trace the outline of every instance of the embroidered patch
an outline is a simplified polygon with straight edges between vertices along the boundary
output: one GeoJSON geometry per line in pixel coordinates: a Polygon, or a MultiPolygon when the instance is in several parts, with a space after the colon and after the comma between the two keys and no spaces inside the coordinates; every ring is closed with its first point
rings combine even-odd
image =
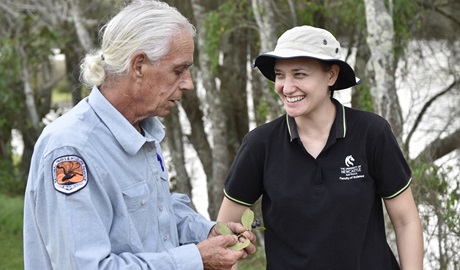
{"type": "Polygon", "coordinates": [[[87,174],[87,170],[85,162],[80,157],[71,155],[72,156],[65,156],[58,158],[53,162],[52,169],[53,181],[55,189],[60,192],[67,194],[72,194],[86,186],[88,181],[87,174]]]}

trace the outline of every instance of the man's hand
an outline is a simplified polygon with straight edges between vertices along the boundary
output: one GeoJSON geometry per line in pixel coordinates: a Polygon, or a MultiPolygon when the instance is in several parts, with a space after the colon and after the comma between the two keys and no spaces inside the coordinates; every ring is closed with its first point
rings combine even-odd
{"type": "Polygon", "coordinates": [[[228,249],[227,246],[235,244],[238,240],[236,235],[225,235],[227,236],[217,235],[211,236],[210,232],[210,236],[205,240],[197,244],[197,246],[201,255],[204,267],[205,270],[209,269],[222,270],[231,269],[231,267],[237,263],[237,261],[247,255],[244,250],[236,251],[228,249]]]}
{"type": "MultiPolygon", "coordinates": [[[[235,234],[236,235],[243,234],[246,238],[250,240],[251,244],[244,249],[245,253],[242,258],[246,258],[248,254],[254,254],[256,251],[255,243],[256,239],[256,236],[251,232],[246,230],[242,224],[233,222],[227,222],[229,223],[225,223],[235,234]]],[[[214,237],[220,235],[217,230],[215,225],[210,231],[208,238],[209,239],[214,237]]],[[[245,238],[244,237],[240,237],[239,241],[244,242],[245,238]]]]}

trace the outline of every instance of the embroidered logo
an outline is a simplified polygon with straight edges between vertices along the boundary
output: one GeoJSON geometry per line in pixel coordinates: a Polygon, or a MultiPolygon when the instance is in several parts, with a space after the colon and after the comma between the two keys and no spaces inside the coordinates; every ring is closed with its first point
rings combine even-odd
{"type": "Polygon", "coordinates": [[[352,162],[356,160],[351,156],[353,155],[350,155],[346,157],[345,160],[345,165],[348,167],[352,166],[355,164],[352,162]]]}
{"type": "Polygon", "coordinates": [[[356,165],[354,164],[355,160],[352,155],[348,155],[347,157],[346,155],[344,162],[346,167],[341,167],[340,169],[340,173],[339,180],[345,180],[345,181],[357,179],[362,178],[364,178],[364,175],[362,173],[362,169],[361,165],[356,165]]]}
{"type": "Polygon", "coordinates": [[[53,162],[52,169],[53,181],[55,189],[60,192],[67,194],[72,194],[86,186],[88,181],[87,174],[87,170],[85,162],[78,156],[71,155],[58,158],[53,162]]]}

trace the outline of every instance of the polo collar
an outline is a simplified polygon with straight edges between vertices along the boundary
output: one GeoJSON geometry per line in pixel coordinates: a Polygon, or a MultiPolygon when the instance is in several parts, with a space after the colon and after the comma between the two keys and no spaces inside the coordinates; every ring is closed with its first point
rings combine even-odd
{"type": "MultiPolygon", "coordinates": [[[[335,131],[336,139],[341,138],[345,138],[346,134],[346,123],[345,108],[340,102],[333,98],[332,100],[336,107],[336,116],[332,127],[335,131]]],[[[290,135],[290,139],[291,143],[294,139],[299,139],[299,137],[296,125],[295,120],[294,118],[289,116],[286,113],[286,119],[288,131],[290,135]]],[[[332,136],[332,132],[331,130],[331,134],[332,136]]]]}
{"type": "Polygon", "coordinates": [[[104,123],[121,146],[128,154],[135,155],[146,142],[153,142],[151,141],[159,142],[164,138],[165,134],[163,125],[156,117],[147,118],[140,123],[140,126],[144,129],[145,137],[140,134],[127,120],[102,94],[97,87],[93,87],[88,99],[89,104],[100,119],[104,123]]]}

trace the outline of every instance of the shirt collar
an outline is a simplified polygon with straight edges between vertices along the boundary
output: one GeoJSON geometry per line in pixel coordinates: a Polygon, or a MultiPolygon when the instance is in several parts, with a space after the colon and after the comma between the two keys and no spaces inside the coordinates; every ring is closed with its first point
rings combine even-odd
{"type": "MultiPolygon", "coordinates": [[[[336,115],[332,128],[335,132],[336,138],[345,138],[346,134],[346,127],[345,108],[340,102],[333,98],[332,100],[333,102],[336,107],[336,115]]],[[[296,127],[295,118],[291,117],[286,114],[286,119],[288,131],[290,135],[290,140],[291,142],[295,139],[299,138],[298,132],[296,127]]],[[[331,129],[331,135],[333,134],[331,129]]]]}
{"type": "Polygon", "coordinates": [[[102,94],[97,87],[93,87],[88,99],[89,104],[100,119],[104,123],[121,146],[128,154],[135,155],[145,143],[153,141],[160,142],[164,137],[165,133],[163,124],[155,117],[148,118],[139,123],[145,132],[145,137],[140,134],[129,122],[102,94]]]}

